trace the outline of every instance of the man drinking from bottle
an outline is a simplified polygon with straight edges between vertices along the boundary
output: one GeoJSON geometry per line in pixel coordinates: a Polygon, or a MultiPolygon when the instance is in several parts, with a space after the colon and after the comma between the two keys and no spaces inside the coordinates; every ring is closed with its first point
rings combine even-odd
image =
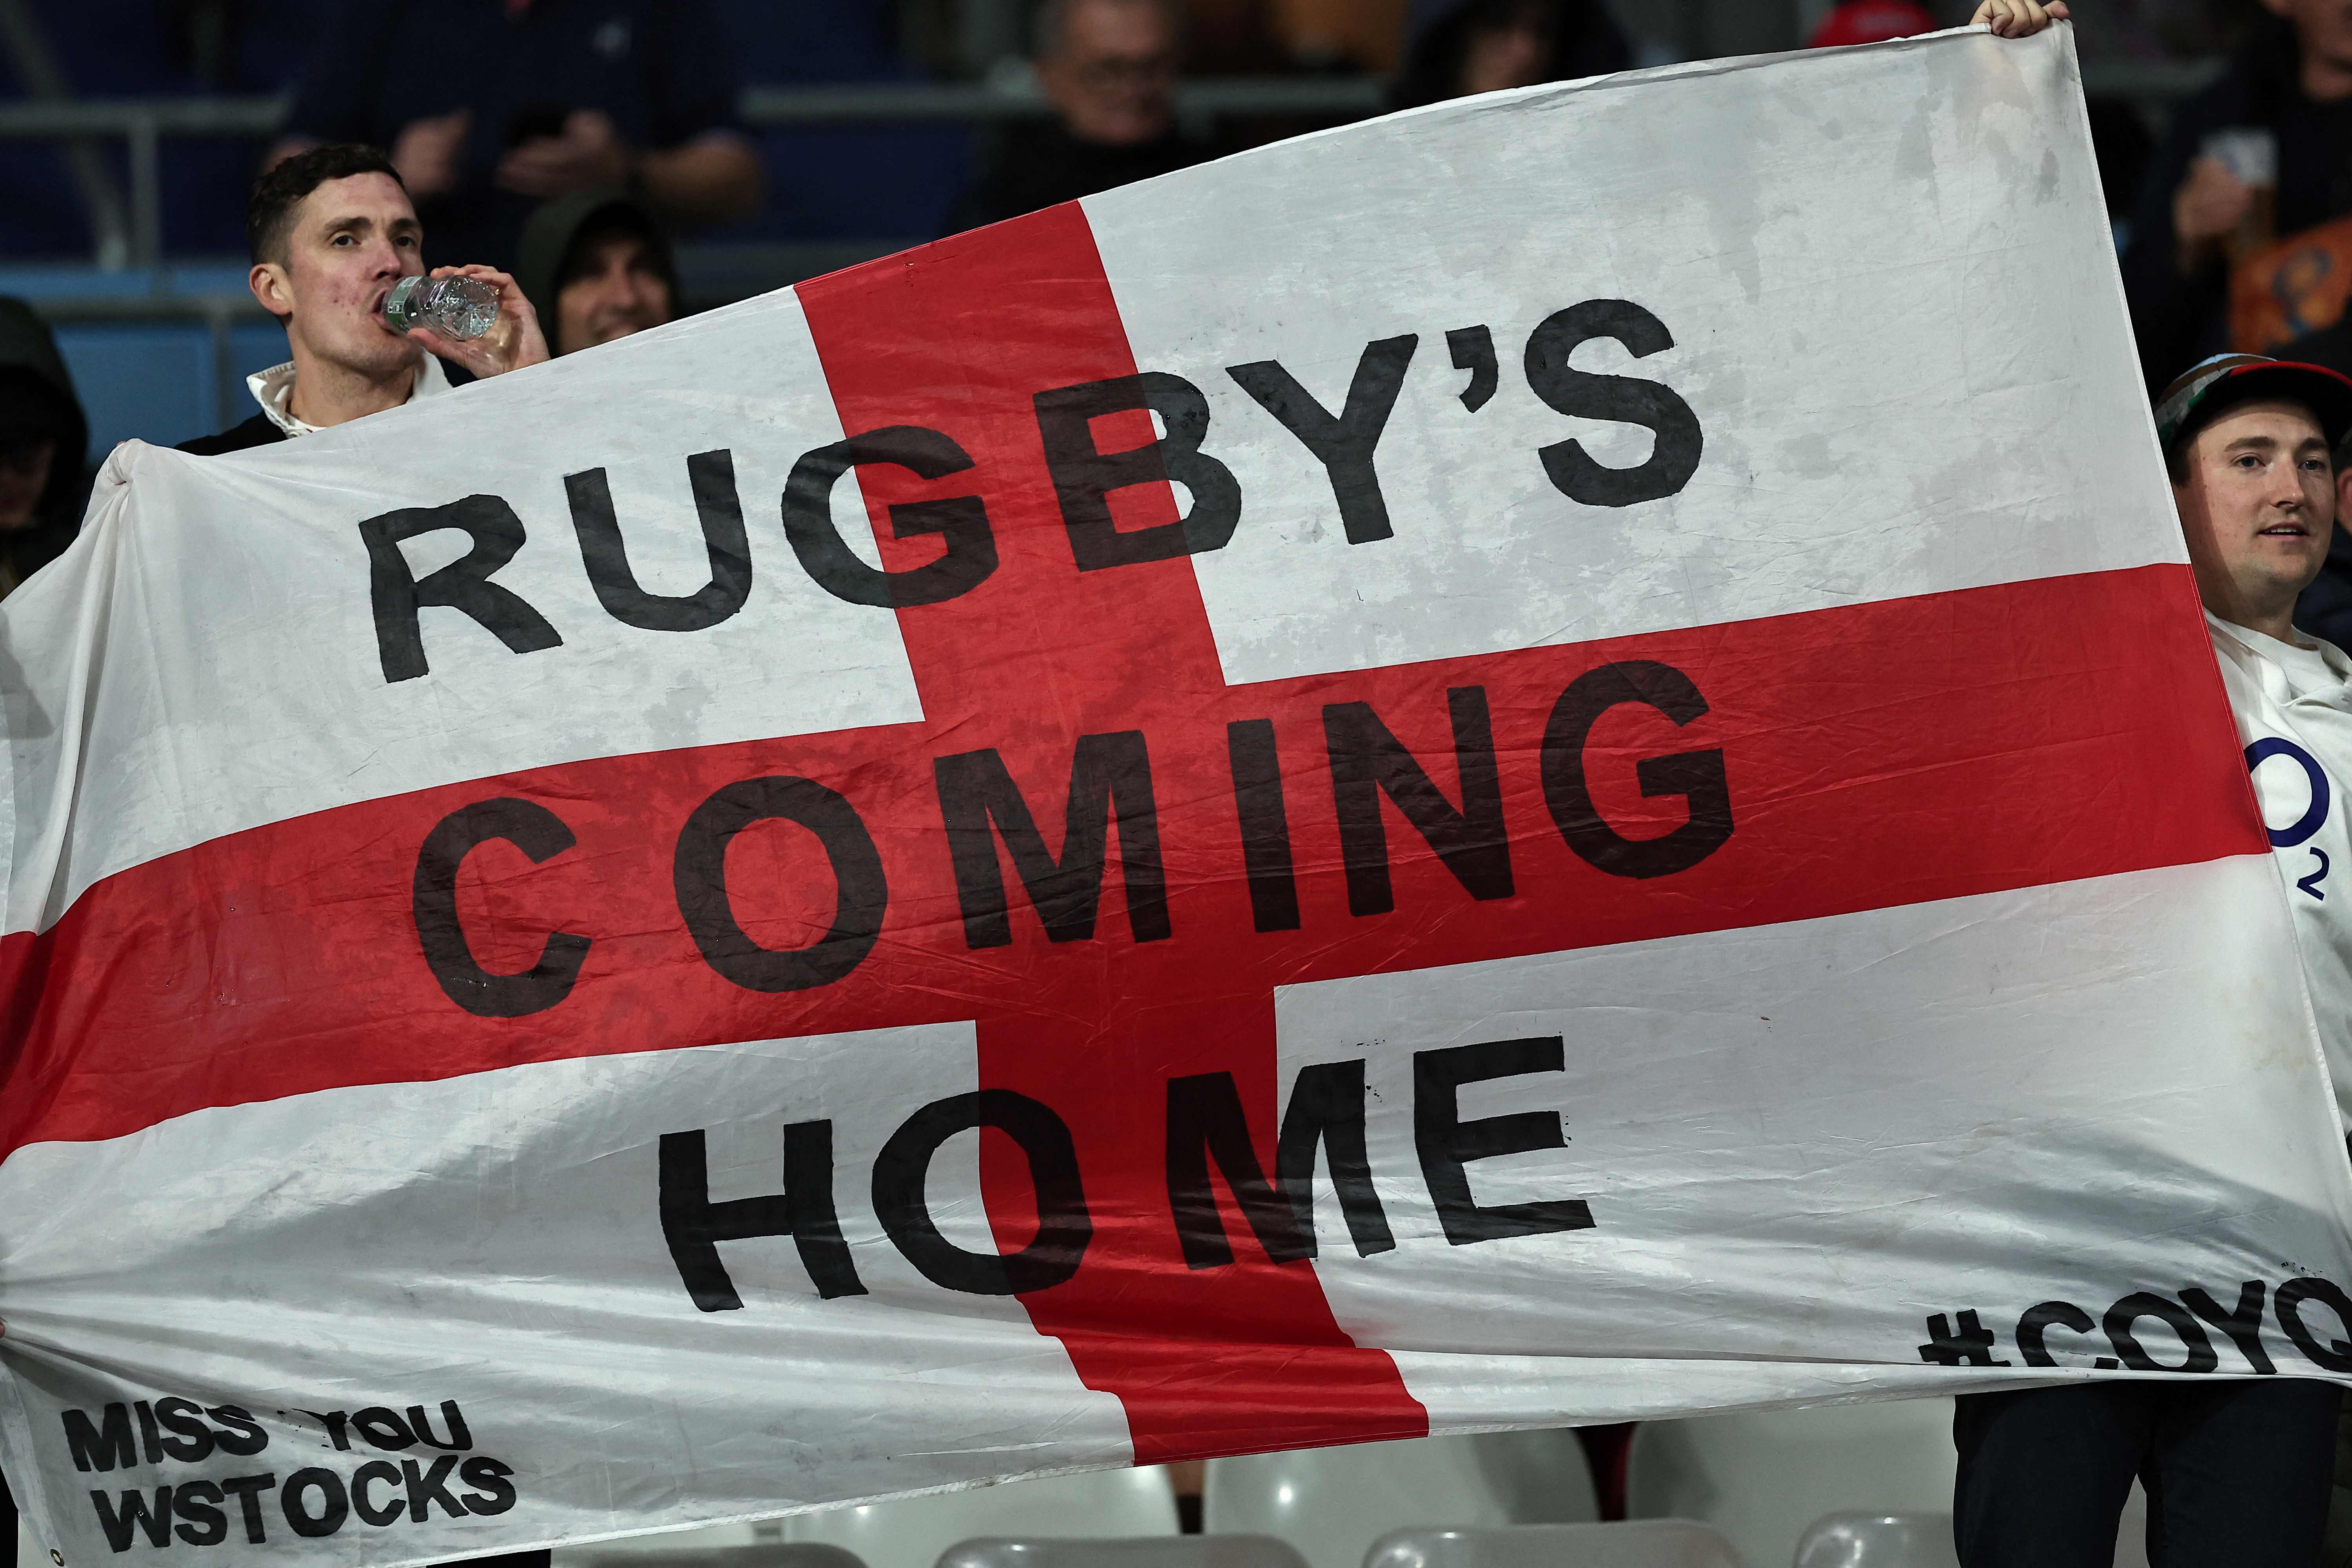
{"type": "Polygon", "coordinates": [[[248,287],[288,331],[290,361],[247,378],[261,411],[224,433],[185,443],[179,449],[211,456],[273,443],[451,390],[445,358],[480,378],[544,361],[550,356],[533,308],[510,276],[480,265],[436,268],[432,278],[468,278],[496,292],[496,316],[480,336],[461,339],[423,324],[398,328],[386,319],[385,300],[403,279],[424,274],[423,232],[400,177],[383,153],[353,143],[315,148],[278,163],[257,179],[247,199],[248,287]]]}

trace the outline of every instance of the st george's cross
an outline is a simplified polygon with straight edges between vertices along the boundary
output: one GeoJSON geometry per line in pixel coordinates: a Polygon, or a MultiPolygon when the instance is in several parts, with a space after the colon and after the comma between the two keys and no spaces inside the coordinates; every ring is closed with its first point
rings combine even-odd
{"type": "Polygon", "coordinates": [[[2065,1335],[2147,1289],[2264,1287],[2276,1356],[2329,1364],[2341,1162],[2311,1054],[2228,1045],[2246,1020],[2307,1045],[2310,1023],[2269,948],[2285,918],[2133,392],[2119,308],[2050,319],[1916,308],[1921,267],[1965,281],[1969,254],[2100,257],[2095,205],[2019,199],[1944,140],[1987,117],[2063,192],[2095,192],[2057,37],[1999,54],[1986,39],[1541,92],[1309,140],[954,238],[256,458],[117,457],[80,553],[5,611],[14,773],[0,1188],[41,1224],[0,1231],[0,1352],[19,1394],[0,1429],[58,1540],[194,1550],[159,1488],[255,1484],[248,1545],[383,1562],[760,1514],[1040,1470],[2015,1377],[2115,1352],[2065,1335]],[[2017,1244],[2056,1181],[2138,1194],[2097,1244],[2017,1244]],[[1769,172],[1646,136],[1627,104],[1805,148],[1769,172]],[[1845,136],[1899,135],[1918,117],[1937,175],[1825,176],[1845,136]],[[2021,387],[2087,432],[2057,460],[2012,456],[2002,417],[2021,387]],[[1571,153],[1591,170],[1641,168],[1688,207],[1531,178],[1571,153]],[[1714,243],[1761,181],[1794,219],[1746,218],[1747,250],[1714,243]],[[1847,113],[1832,138],[1786,77],[1847,113]],[[376,1489],[420,1466],[398,1520],[376,1489]]]}

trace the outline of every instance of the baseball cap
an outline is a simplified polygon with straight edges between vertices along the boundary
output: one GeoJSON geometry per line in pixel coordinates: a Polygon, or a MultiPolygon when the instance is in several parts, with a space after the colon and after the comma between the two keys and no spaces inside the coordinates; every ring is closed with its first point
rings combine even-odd
{"type": "Polygon", "coordinates": [[[2231,353],[2210,356],[2175,380],[2158,399],[2155,416],[2160,445],[2167,456],[2229,407],[2268,397],[2305,404],[2316,417],[2331,451],[2352,431],[2352,378],[2321,365],[2252,354],[2231,353]]]}

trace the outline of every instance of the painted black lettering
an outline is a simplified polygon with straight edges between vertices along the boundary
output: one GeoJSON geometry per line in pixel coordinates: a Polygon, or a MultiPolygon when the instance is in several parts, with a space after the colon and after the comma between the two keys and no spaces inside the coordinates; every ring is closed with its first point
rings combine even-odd
{"type": "Polygon", "coordinates": [[[1546,800],[1556,825],[1572,852],[1608,874],[1633,879],[1657,878],[1685,870],[1704,860],[1730,838],[1735,826],[1722,749],[1714,748],[1641,760],[1635,770],[1641,791],[1648,799],[1680,795],[1689,803],[1686,821],[1664,836],[1639,840],[1625,838],[1601,816],[1591,797],[1585,768],[1585,749],[1595,723],[1610,708],[1631,701],[1648,705],[1682,727],[1709,710],[1706,702],[1685,674],[1660,662],[1641,660],[1612,663],[1587,672],[1570,684],[1553,708],[1541,745],[1541,767],[1546,800]]]}
{"type": "Polygon", "coordinates": [[[741,1309],[743,1304],[718,1253],[719,1242],[790,1236],[803,1266],[823,1300],[865,1293],[840,1230],[834,1197],[833,1128],[829,1120],[787,1124],[782,1132],[782,1193],[713,1203],[709,1198],[706,1134],[700,1130],[662,1135],[659,1143],[659,1213],[665,1237],[680,1279],[698,1309],[705,1312],[741,1309]]]}
{"type": "Polygon", "coordinates": [[[151,1500],[149,1494],[136,1489],[121,1492],[119,1504],[106,1491],[93,1490],[89,1493],[111,1551],[118,1553],[128,1552],[137,1536],[143,1534],[151,1546],[163,1547],[170,1542],[173,1487],[166,1485],[156,1488],[151,1500]]]}
{"type": "Polygon", "coordinates": [[[266,1432],[244,1408],[229,1404],[207,1408],[204,1414],[223,1429],[216,1434],[217,1447],[223,1453],[247,1458],[259,1452],[268,1446],[268,1439],[266,1432]]]}
{"type": "Polygon", "coordinates": [[[2302,1319],[2302,1308],[2306,1301],[2315,1301],[2330,1310],[2343,1329],[2352,1332],[2352,1301],[2343,1289],[2331,1281],[2318,1278],[2300,1278],[2281,1283],[2273,1298],[2274,1310],[2281,1327],[2294,1344],[2315,1364],[2331,1372],[2352,1372],[2352,1343],[2337,1337],[2324,1343],[2302,1319]]]}
{"type": "Polygon", "coordinates": [[[923,1108],[894,1132],[874,1162],[873,1201],[877,1216],[908,1261],[933,1283],[951,1290],[980,1295],[1014,1295],[1050,1289],[1074,1276],[1093,1234],[1074,1142],[1066,1124],[1048,1106],[1013,1090],[985,1089],[944,1099],[923,1108]],[[1013,1139],[1027,1158],[1039,1221],[1031,1243],[1014,1254],[974,1253],[957,1247],[940,1234],[928,1209],[925,1189],[930,1161],[946,1140],[970,1129],[994,1127],[1013,1139]]]}
{"type": "Polygon", "coordinates": [[[937,758],[933,765],[968,948],[1005,946],[1012,941],[1007,892],[996,847],[999,834],[1050,941],[1063,942],[1094,936],[1112,826],[1117,826],[1120,873],[1130,932],[1136,942],[1166,939],[1171,933],[1149,752],[1141,731],[1079,736],[1073,752],[1061,855],[1048,851],[1024,797],[995,749],[937,758]]]}
{"type": "Polygon", "coordinates": [[[260,1543],[267,1538],[260,1499],[276,1486],[275,1474],[265,1474],[223,1479],[219,1484],[224,1493],[236,1498],[240,1505],[242,1521],[247,1543],[260,1543]]]}
{"type": "Polygon", "coordinates": [[[894,537],[901,541],[930,533],[941,537],[943,554],[921,567],[894,573],[869,566],[847,547],[834,522],[831,499],[842,475],[855,467],[872,464],[898,466],[929,481],[968,470],[975,466],[964,449],[943,433],[917,426],[882,427],[806,453],[794,464],[782,497],[782,522],[788,541],[806,573],[824,591],[847,603],[901,609],[940,603],[966,594],[994,573],[999,559],[984,504],[977,495],[894,505],[888,510],[894,537]]]}
{"type": "Polygon", "coordinates": [[[358,526],[370,558],[372,602],[382,670],[387,683],[421,677],[428,670],[419,616],[425,607],[448,607],[467,615],[517,655],[561,646],[562,639],[544,616],[512,591],[489,580],[520,548],[526,538],[522,523],[504,499],[479,493],[439,507],[402,509],[362,521],[358,526]],[[404,540],[450,528],[464,530],[474,542],[466,557],[416,579],[399,545],[404,540]]]}
{"type": "Polygon", "coordinates": [[[1463,805],[1458,809],[1446,800],[1427,772],[1367,703],[1328,704],[1323,717],[1350,912],[1359,916],[1389,911],[1394,905],[1381,797],[1384,794],[1475,900],[1507,899],[1515,889],[1486,691],[1479,686],[1449,689],[1448,700],[1463,805]]]}
{"type": "Polygon", "coordinates": [[[424,956],[445,994],[460,1007],[480,1017],[518,1017],[554,1007],[569,994],[593,942],[586,937],[557,931],[546,939],[539,960],[527,971],[502,975],[484,969],[475,958],[458,920],[457,879],[465,857],[481,844],[498,839],[513,845],[536,865],[574,847],[575,839],[567,824],[546,807],[521,798],[503,797],[475,803],[446,816],[428,835],[419,851],[413,888],[413,917],[424,956]]]}
{"type": "Polygon", "coordinates": [[[1489,328],[1484,324],[1448,331],[1445,337],[1453,367],[1471,372],[1471,380],[1458,396],[1465,410],[1475,413],[1492,398],[1499,384],[1498,362],[1489,328]]]}
{"type": "Polygon", "coordinates": [[[2201,1326],[2189,1311],[2164,1297],[2149,1292],[2134,1292],[2119,1300],[2105,1314],[2103,1326],[2123,1365],[2133,1370],[2203,1373],[2212,1372],[2218,1365],[2218,1357],[2201,1326]],[[2154,1318],[2165,1323],[2181,1340],[2187,1357],[2179,1366],[2164,1366],[2147,1352],[2135,1334],[2136,1324],[2143,1318],[2154,1318]]]}
{"type": "Polygon", "coordinates": [[[1538,454],[1549,479],[1562,493],[1580,504],[1615,508],[1668,497],[1685,489],[1699,465],[1704,446],[1700,422],[1682,396],[1657,382],[1579,371],[1570,366],[1570,356],[1582,344],[1603,337],[1617,340],[1637,359],[1674,347],[1671,333],[1654,314],[1632,301],[1593,299],[1554,313],[1535,328],[1525,349],[1524,364],[1529,386],[1545,405],[1562,415],[1640,426],[1654,432],[1653,454],[1639,466],[1620,469],[1600,465],[1574,437],[1543,447],[1538,454]]]}
{"type": "Polygon", "coordinates": [[[411,1522],[425,1522],[430,1516],[430,1505],[437,1504],[447,1517],[463,1519],[468,1511],[447,1489],[446,1482],[459,1462],[455,1456],[445,1455],[432,1460],[428,1468],[414,1458],[401,1460],[411,1522]]]}
{"type": "Polygon", "coordinates": [[[406,1511],[405,1502],[397,1489],[403,1488],[403,1476],[398,1467],[388,1461],[378,1459],[362,1464],[354,1471],[349,1487],[352,1510],[366,1523],[374,1527],[384,1527],[400,1519],[406,1511]],[[381,1502],[371,1496],[369,1487],[379,1484],[390,1489],[381,1502]]]}
{"type": "Polygon", "coordinates": [[[1585,1200],[1567,1199],[1481,1206],[1473,1196],[1465,1164],[1478,1160],[1566,1146],[1559,1115],[1549,1111],[1528,1111],[1464,1122],[1459,1117],[1458,1090],[1465,1084],[1564,1069],[1564,1040],[1556,1036],[1481,1043],[1414,1053],[1414,1130],[1419,1163],[1450,1245],[1461,1246],[1496,1239],[1591,1228],[1595,1224],[1585,1200]]]}
{"type": "Polygon", "coordinates": [[[1255,928],[1260,931],[1297,930],[1300,920],[1291,844],[1275,728],[1271,720],[1237,721],[1228,724],[1229,761],[1255,928]]]}
{"type": "Polygon", "coordinates": [[[2201,1320],[2224,1332],[2257,1374],[2273,1374],[2277,1370],[2260,1338],[2267,1288],[2263,1280],[2242,1281],[2235,1310],[2224,1310],[2211,1295],[2200,1287],[2189,1286],[2181,1292],[2182,1302],[2201,1320]]]}
{"type": "Polygon", "coordinates": [[[463,1495],[461,1500],[470,1512],[478,1516],[492,1516],[509,1510],[517,1500],[517,1492],[509,1479],[514,1472],[511,1467],[498,1459],[485,1456],[476,1456],[465,1459],[458,1468],[461,1480],[475,1489],[463,1495]]]}
{"type": "Polygon", "coordinates": [[[173,1509],[180,1521],[173,1532],[186,1544],[203,1546],[221,1543],[227,1536],[227,1521],[220,1506],[224,1497],[219,1486],[210,1481],[194,1480],[179,1482],[172,1490],[173,1509]]]}
{"type": "Polygon", "coordinates": [[[1170,1205],[1181,1248],[1189,1268],[1196,1269],[1229,1265],[1234,1258],[1210,1174],[1212,1161],[1267,1258],[1280,1263],[1307,1257],[1290,1202],[1266,1179],[1251,1138],[1247,1119],[1233,1073],[1217,1072],[1171,1079],[1167,1089],[1164,1163],[1170,1205]]]}
{"type": "Polygon", "coordinates": [[[2045,1342],[2046,1331],[2053,1326],[2063,1326],[2079,1334],[2090,1333],[2097,1326],[2089,1313],[2073,1303],[2062,1300],[2050,1300],[2032,1306],[2021,1317],[2014,1336],[2027,1366],[2053,1367],[2060,1364],[2048,1351],[2045,1342]]]}
{"type": "Polygon", "coordinates": [[[129,1405],[117,1401],[103,1407],[100,1424],[94,1425],[84,1411],[72,1408],[63,1410],[61,1418],[70,1457],[78,1471],[108,1471],[119,1468],[129,1468],[138,1464],[129,1405]]]}
{"type": "Polygon", "coordinates": [[[1393,531],[1375,467],[1375,448],[1392,413],[1419,339],[1412,333],[1368,342],[1359,359],[1340,413],[1335,416],[1277,361],[1269,360],[1229,367],[1228,374],[1324,466],[1349,544],[1389,539],[1393,531]]]}
{"type": "Polygon", "coordinates": [[[1201,450],[1211,420],[1207,402],[1196,386],[1181,377],[1161,373],[1147,373],[1040,392],[1033,400],[1041,437],[1076,563],[1083,572],[1216,551],[1229,542],[1240,518],[1242,500],[1239,485],[1224,464],[1201,450]],[[1170,482],[1181,483],[1191,494],[1191,510],[1178,521],[1122,531],[1115,524],[1107,497],[1121,488],[1170,482]],[[1108,454],[1096,442],[1092,421],[1114,414],[1147,408],[1159,416],[1164,434],[1151,444],[1108,454]]]}
{"type": "Polygon", "coordinates": [[[280,1494],[281,1511],[290,1528],[299,1536],[320,1539],[336,1533],[348,1520],[349,1507],[344,1484],[336,1471],[321,1468],[306,1468],[289,1475],[280,1494]],[[315,1491],[319,1497],[315,1510],[310,1507],[307,1494],[315,1491]]]}
{"type": "Polygon", "coordinates": [[[722,787],[698,806],[679,834],[674,858],[674,887],[680,913],[705,962],[722,977],[749,990],[785,994],[828,985],[852,973],[878,941],[888,902],[887,880],[878,850],[857,812],[842,795],[805,778],[772,776],[740,781],[722,787]],[[835,906],[830,926],[816,941],[803,947],[773,950],[756,942],[735,915],[727,876],[727,850],[736,836],[757,822],[790,820],[814,834],[826,855],[835,880],[835,906]]]}
{"type": "Polygon", "coordinates": [[[242,1521],[248,1544],[265,1542],[266,1532],[260,1498],[277,1485],[275,1474],[266,1473],[224,1479],[219,1484],[224,1493],[236,1497],[240,1504],[242,1521]]]}
{"type": "Polygon", "coordinates": [[[194,1401],[169,1395],[155,1402],[153,1407],[156,1423],[163,1431],[159,1444],[165,1457],[191,1464],[210,1457],[215,1446],[214,1433],[202,1418],[203,1410],[194,1401]]]}
{"type": "Polygon", "coordinates": [[[381,1450],[398,1452],[415,1446],[416,1436],[395,1412],[384,1406],[370,1406],[354,1411],[351,1416],[351,1427],[372,1446],[381,1450]]]}
{"type": "Polygon", "coordinates": [[[434,1447],[455,1451],[471,1448],[470,1434],[457,1402],[449,1400],[442,1402],[439,1408],[442,1420],[449,1434],[446,1442],[436,1436],[426,1410],[422,1405],[406,1407],[406,1423],[419,1441],[434,1447]]]}
{"type": "Polygon", "coordinates": [[[1367,1152],[1365,1062],[1359,1059],[1301,1067],[1283,1118],[1276,1156],[1276,1182],[1289,1198],[1306,1257],[1318,1255],[1314,1215],[1314,1172],[1318,1144],[1324,1151],[1330,1178],[1353,1244],[1360,1257],[1392,1249],[1396,1245],[1371,1178],[1367,1152]]]}
{"type": "Polygon", "coordinates": [[[707,584],[689,595],[675,596],[646,593],[629,563],[604,468],[565,476],[564,486],[587,576],[602,607],[617,621],[643,630],[691,633],[717,626],[740,611],[748,596],[753,576],[746,531],[730,450],[721,448],[688,457],[688,479],[711,572],[707,584]]]}

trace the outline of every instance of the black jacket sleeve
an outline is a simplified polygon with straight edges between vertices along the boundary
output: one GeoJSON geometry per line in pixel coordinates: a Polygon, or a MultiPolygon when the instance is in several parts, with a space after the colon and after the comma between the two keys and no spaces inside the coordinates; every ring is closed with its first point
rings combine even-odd
{"type": "Polygon", "coordinates": [[[2122,274],[2144,374],[2152,395],[2201,357],[2222,350],[2227,286],[2226,268],[2218,263],[2193,276],[2184,275],[2178,267],[2173,199],[2210,132],[2248,120],[2244,91],[2234,75],[2180,106],[2150,163],[2135,210],[2129,245],[2121,258],[2122,274]]]}
{"type": "Polygon", "coordinates": [[[178,445],[176,450],[200,456],[221,455],[284,441],[286,434],[265,415],[257,413],[242,423],[218,434],[196,438],[178,445]]]}

